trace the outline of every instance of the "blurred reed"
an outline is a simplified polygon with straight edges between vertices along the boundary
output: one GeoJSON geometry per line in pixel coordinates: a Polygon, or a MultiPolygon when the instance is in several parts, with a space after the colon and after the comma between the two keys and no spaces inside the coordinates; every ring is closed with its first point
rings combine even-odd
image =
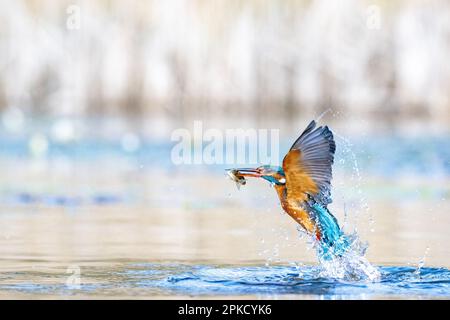
{"type": "Polygon", "coordinates": [[[387,127],[393,127],[400,121],[407,124],[414,120],[426,126],[447,130],[450,124],[450,63],[450,4],[447,0],[419,1],[274,1],[138,1],[99,0],[84,1],[20,0],[16,1],[2,1],[0,15],[0,111],[15,108],[34,118],[60,116],[100,117],[111,116],[134,119],[159,118],[182,123],[197,118],[238,118],[264,120],[276,118],[287,121],[318,115],[329,108],[373,124],[381,123],[387,127]],[[79,8],[80,28],[69,28],[67,24],[73,13],[69,8],[74,5],[79,8]]]}

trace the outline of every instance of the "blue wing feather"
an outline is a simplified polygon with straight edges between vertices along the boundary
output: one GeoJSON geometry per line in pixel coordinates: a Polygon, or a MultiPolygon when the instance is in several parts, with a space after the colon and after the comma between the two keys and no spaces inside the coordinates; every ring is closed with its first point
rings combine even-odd
{"type": "Polygon", "coordinates": [[[331,131],[327,126],[323,127],[321,126],[316,128],[316,122],[313,120],[307,127],[297,140],[295,141],[290,150],[300,150],[301,156],[299,165],[301,165],[308,173],[308,174],[318,186],[319,192],[316,194],[310,195],[318,202],[324,206],[332,202],[331,197],[332,164],[334,163],[334,155],[336,147],[333,135],[331,131]]]}

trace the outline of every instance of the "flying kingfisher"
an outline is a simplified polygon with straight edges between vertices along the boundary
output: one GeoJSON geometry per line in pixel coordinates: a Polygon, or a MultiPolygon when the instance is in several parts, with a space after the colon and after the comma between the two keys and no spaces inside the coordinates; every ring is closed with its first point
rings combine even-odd
{"type": "Polygon", "coordinates": [[[331,130],[326,126],[315,127],[317,123],[313,120],[293,144],[283,160],[282,167],[264,165],[257,168],[244,168],[228,170],[228,175],[239,185],[245,184],[245,177],[252,177],[262,178],[270,182],[275,188],[283,210],[293,218],[309,234],[320,244],[322,258],[332,254],[340,256],[349,246],[348,240],[340,229],[337,219],[331,213],[326,206],[332,202],[330,193],[332,174],[332,167],[336,146],[331,130]]]}

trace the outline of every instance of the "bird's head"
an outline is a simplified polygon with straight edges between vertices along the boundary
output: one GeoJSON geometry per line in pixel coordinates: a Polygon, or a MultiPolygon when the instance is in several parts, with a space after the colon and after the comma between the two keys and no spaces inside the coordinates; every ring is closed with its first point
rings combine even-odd
{"type": "Polygon", "coordinates": [[[284,172],[282,168],[277,166],[264,165],[256,168],[247,168],[233,169],[233,174],[237,177],[245,177],[243,178],[249,177],[262,178],[268,181],[273,184],[278,185],[284,185],[286,182],[286,178],[284,172]]]}

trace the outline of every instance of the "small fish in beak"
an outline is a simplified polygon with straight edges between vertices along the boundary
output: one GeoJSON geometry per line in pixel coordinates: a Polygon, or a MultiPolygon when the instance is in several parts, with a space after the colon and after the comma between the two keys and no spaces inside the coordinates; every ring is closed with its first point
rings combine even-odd
{"type": "Polygon", "coordinates": [[[236,183],[237,189],[240,190],[240,186],[247,184],[246,183],[246,178],[241,175],[240,175],[238,170],[234,169],[229,169],[228,168],[227,173],[228,178],[229,178],[236,183]]]}
{"type": "Polygon", "coordinates": [[[239,189],[241,185],[245,185],[246,183],[246,177],[251,177],[258,178],[262,177],[261,170],[260,168],[240,168],[236,169],[228,169],[227,172],[228,175],[231,179],[232,180],[236,182],[238,189],[239,189]]]}

